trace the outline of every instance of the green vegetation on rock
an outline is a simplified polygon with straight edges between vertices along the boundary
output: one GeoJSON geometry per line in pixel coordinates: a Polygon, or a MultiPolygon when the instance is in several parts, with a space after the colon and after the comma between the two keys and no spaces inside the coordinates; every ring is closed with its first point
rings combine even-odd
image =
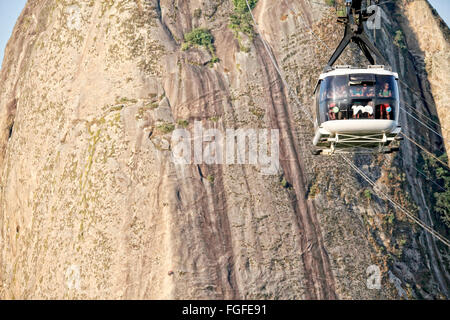
{"type": "MultiPolygon", "coordinates": [[[[253,39],[254,33],[252,18],[246,2],[245,0],[233,0],[234,8],[234,13],[230,17],[229,29],[233,30],[235,36],[239,42],[240,48],[243,51],[248,52],[250,49],[242,45],[242,39],[240,33],[247,35],[251,39],[253,39]]],[[[248,0],[248,4],[252,10],[256,5],[258,0],[248,0]]]]}
{"type": "MultiPolygon", "coordinates": [[[[434,204],[433,209],[438,213],[445,224],[450,228],[450,171],[444,168],[442,164],[432,157],[422,153],[423,158],[424,162],[422,166],[423,171],[434,181],[435,181],[437,185],[432,184],[432,196],[434,201],[430,202],[434,204]],[[442,187],[440,189],[438,185],[442,187]]],[[[445,163],[448,163],[448,158],[446,152],[437,158],[445,163]]]]}
{"type": "Polygon", "coordinates": [[[166,134],[171,132],[175,129],[175,125],[172,123],[163,123],[159,125],[158,124],[157,128],[161,133],[166,134]]]}
{"type": "Polygon", "coordinates": [[[178,126],[185,128],[187,128],[189,125],[189,121],[184,119],[181,119],[177,121],[178,126]]]}
{"type": "Polygon", "coordinates": [[[208,174],[207,179],[211,184],[213,184],[215,180],[214,176],[210,175],[209,176],[208,174]]]}
{"type": "Polygon", "coordinates": [[[139,101],[136,99],[130,99],[126,97],[123,97],[116,101],[117,104],[135,104],[139,101]]]}
{"type": "Polygon", "coordinates": [[[288,182],[284,176],[283,176],[280,182],[280,183],[283,188],[290,189],[292,188],[292,185],[288,182]]]}
{"type": "MultiPolygon", "coordinates": [[[[248,8],[246,0],[233,0],[234,7],[236,12],[241,13],[246,13],[248,12],[248,8]]],[[[259,0],[247,0],[249,5],[251,9],[254,9],[258,1],[259,0]]]]}
{"type": "Polygon", "coordinates": [[[403,33],[401,30],[397,30],[394,39],[394,45],[395,45],[401,49],[406,49],[406,46],[403,33]]]}
{"type": "Polygon", "coordinates": [[[389,225],[393,225],[395,218],[394,212],[393,214],[392,212],[390,213],[385,216],[385,222],[389,225]]]}
{"type": "Polygon", "coordinates": [[[202,10],[199,8],[197,9],[195,9],[194,12],[194,17],[198,19],[201,18],[202,14],[202,10]]]}
{"type": "Polygon", "coordinates": [[[189,32],[184,35],[184,42],[182,45],[182,49],[183,51],[187,50],[192,47],[204,47],[209,51],[212,56],[212,63],[218,62],[218,59],[215,53],[214,38],[209,30],[204,28],[196,28],[189,32]]]}

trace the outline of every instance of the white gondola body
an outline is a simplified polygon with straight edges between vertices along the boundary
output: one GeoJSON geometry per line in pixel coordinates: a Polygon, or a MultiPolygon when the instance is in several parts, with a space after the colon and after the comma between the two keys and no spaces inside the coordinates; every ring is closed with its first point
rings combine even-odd
{"type": "Polygon", "coordinates": [[[398,121],[399,109],[398,75],[382,66],[370,66],[365,69],[358,69],[345,66],[338,66],[320,76],[315,92],[316,98],[316,130],[313,144],[324,154],[351,152],[358,152],[369,153],[387,151],[391,142],[395,140],[400,130],[398,121]]]}

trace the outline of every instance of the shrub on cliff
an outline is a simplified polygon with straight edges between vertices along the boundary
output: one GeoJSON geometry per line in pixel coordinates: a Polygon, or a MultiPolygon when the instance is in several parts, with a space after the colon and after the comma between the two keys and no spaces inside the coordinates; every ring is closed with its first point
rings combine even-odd
{"type": "Polygon", "coordinates": [[[184,42],[182,46],[182,50],[184,51],[194,46],[198,46],[206,48],[210,52],[212,56],[211,62],[216,62],[219,60],[215,54],[214,39],[212,35],[208,29],[200,28],[196,28],[189,32],[184,35],[184,42]]]}
{"type": "MultiPolygon", "coordinates": [[[[235,11],[238,13],[244,13],[248,12],[248,7],[246,1],[246,0],[233,0],[234,8],[235,6],[235,11]]],[[[250,7],[253,10],[259,0],[247,0],[250,7]]]]}
{"type": "MultiPolygon", "coordinates": [[[[422,168],[425,173],[437,184],[432,184],[432,192],[431,196],[433,197],[435,201],[432,201],[434,209],[440,216],[446,226],[450,228],[450,171],[443,167],[437,160],[430,156],[426,154],[422,154],[424,161],[422,168]]],[[[443,153],[438,159],[445,163],[448,163],[448,159],[447,154],[443,153]]]]}
{"type": "Polygon", "coordinates": [[[404,36],[402,31],[401,30],[397,30],[394,39],[394,45],[395,45],[401,49],[406,49],[406,46],[404,36]]]}
{"type": "MultiPolygon", "coordinates": [[[[233,0],[234,8],[234,13],[230,17],[230,21],[229,26],[234,32],[235,36],[238,40],[241,50],[247,51],[250,50],[242,45],[242,41],[240,33],[246,34],[251,40],[253,38],[254,32],[251,14],[248,8],[247,4],[245,0],[233,0]]],[[[258,0],[248,0],[248,4],[252,10],[256,5],[258,0]]]]}

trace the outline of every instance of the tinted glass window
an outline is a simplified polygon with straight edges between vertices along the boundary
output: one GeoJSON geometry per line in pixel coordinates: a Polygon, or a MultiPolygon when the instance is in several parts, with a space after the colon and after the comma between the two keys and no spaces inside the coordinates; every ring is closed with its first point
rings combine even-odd
{"type": "Polygon", "coordinates": [[[382,119],[395,120],[395,113],[398,103],[398,94],[396,81],[393,76],[381,76],[370,74],[355,74],[353,75],[328,77],[322,81],[320,88],[318,109],[319,115],[319,124],[325,121],[334,120],[365,119],[382,119]]]}
{"type": "Polygon", "coordinates": [[[397,99],[398,94],[397,89],[397,88],[394,77],[390,76],[377,76],[376,89],[377,94],[377,98],[392,98],[397,99]]]}
{"type": "Polygon", "coordinates": [[[340,111],[335,108],[346,105],[348,102],[348,95],[347,84],[348,80],[347,76],[336,76],[334,77],[328,77],[323,80],[321,85],[320,92],[320,107],[319,105],[320,113],[320,123],[330,120],[335,120],[338,118],[342,118],[346,117],[340,111]]]}

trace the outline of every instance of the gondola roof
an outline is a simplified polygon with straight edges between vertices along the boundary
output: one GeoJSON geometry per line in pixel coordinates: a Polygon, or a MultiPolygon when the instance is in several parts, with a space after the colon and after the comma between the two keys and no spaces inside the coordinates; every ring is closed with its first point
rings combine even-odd
{"type": "Polygon", "coordinates": [[[366,74],[389,75],[393,75],[398,80],[398,73],[390,71],[392,69],[382,66],[372,66],[372,65],[367,68],[363,68],[346,66],[338,66],[334,67],[328,71],[321,74],[318,80],[322,80],[326,77],[331,76],[345,75],[352,74],[366,74]]]}

